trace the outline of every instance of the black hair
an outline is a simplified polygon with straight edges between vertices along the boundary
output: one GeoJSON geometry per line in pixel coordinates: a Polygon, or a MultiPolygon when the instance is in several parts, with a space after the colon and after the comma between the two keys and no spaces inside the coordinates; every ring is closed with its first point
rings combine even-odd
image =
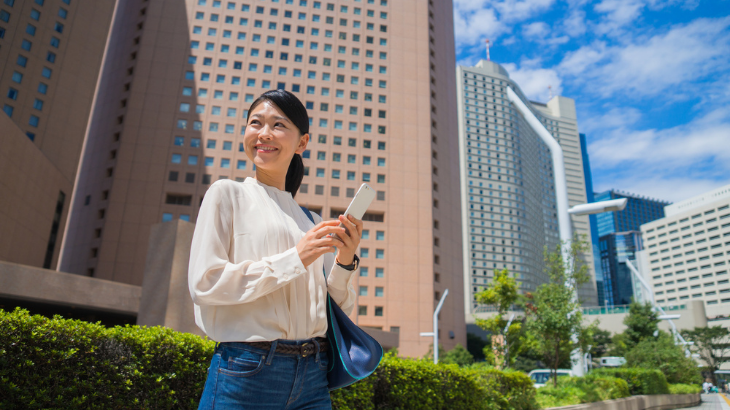
{"type": "MultiPolygon", "coordinates": [[[[302,136],[309,133],[309,119],[307,111],[305,107],[295,95],[285,90],[269,90],[257,98],[251,105],[248,111],[247,120],[251,112],[261,103],[267,101],[276,106],[297,128],[302,136]]],[[[304,175],[304,167],[302,158],[300,154],[295,153],[291,161],[286,175],[285,188],[294,198],[302,182],[304,175]]]]}

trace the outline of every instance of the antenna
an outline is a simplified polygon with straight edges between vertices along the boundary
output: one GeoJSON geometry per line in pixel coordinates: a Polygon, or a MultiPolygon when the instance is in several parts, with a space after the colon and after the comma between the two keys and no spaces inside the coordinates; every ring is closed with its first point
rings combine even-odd
{"type": "Polygon", "coordinates": [[[551,99],[553,98],[552,87],[551,85],[548,86],[549,92],[549,98],[551,99]]]}
{"type": "Polygon", "coordinates": [[[487,38],[485,42],[486,44],[487,60],[490,61],[490,40],[488,39],[487,38]]]}

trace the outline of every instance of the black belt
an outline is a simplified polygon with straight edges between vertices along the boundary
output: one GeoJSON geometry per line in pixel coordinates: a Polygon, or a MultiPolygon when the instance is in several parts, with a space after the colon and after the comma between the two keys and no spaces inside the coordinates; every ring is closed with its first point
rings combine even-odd
{"type": "MultiPolygon", "coordinates": [[[[275,352],[279,353],[299,355],[305,357],[315,353],[317,349],[316,345],[313,341],[309,341],[300,345],[277,343],[275,352]]],[[[265,350],[270,350],[271,348],[272,342],[242,342],[249,346],[265,350]]],[[[326,338],[316,338],[316,340],[319,345],[319,352],[325,352],[328,348],[328,343],[326,338]]]]}

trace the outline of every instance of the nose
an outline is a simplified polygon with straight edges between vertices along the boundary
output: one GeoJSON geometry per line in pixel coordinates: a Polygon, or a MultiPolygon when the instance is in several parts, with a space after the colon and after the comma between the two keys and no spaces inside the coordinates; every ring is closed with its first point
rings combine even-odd
{"type": "Polygon", "coordinates": [[[260,139],[269,139],[273,138],[272,131],[268,124],[264,124],[264,126],[260,129],[259,134],[258,133],[260,139]]]}

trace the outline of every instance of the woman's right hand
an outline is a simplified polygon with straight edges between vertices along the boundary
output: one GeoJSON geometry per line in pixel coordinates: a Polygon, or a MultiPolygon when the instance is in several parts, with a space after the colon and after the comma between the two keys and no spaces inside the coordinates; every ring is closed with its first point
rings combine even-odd
{"type": "Polygon", "coordinates": [[[296,246],[300,259],[306,268],[318,258],[324,254],[330,252],[334,252],[336,248],[343,246],[343,242],[336,238],[328,235],[332,233],[341,235],[345,235],[345,228],[339,226],[340,220],[333,220],[329,221],[323,221],[316,225],[305,234],[296,246]]]}

